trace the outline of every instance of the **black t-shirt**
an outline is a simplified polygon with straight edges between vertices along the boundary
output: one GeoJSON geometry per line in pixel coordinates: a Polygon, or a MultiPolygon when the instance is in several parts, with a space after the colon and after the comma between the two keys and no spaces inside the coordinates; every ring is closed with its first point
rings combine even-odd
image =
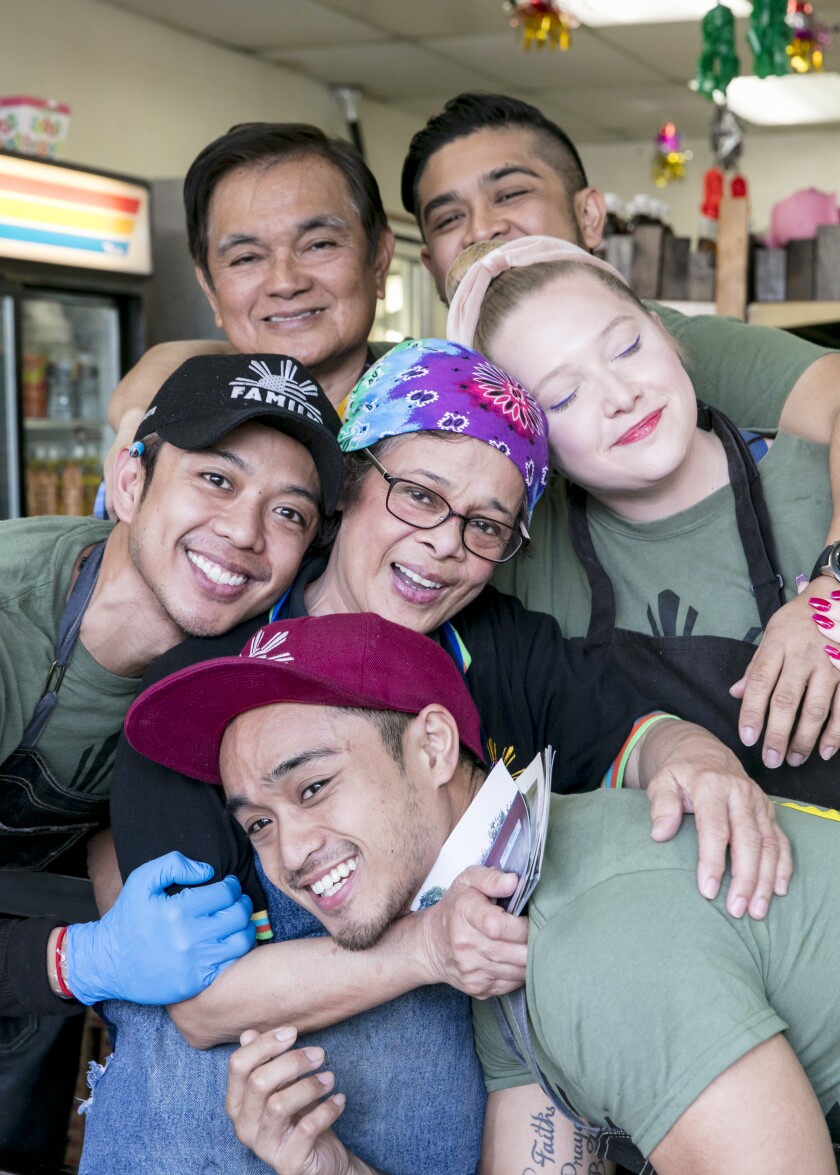
{"type": "MultiPolygon", "coordinates": [[[[465,677],[481,717],[483,739],[489,762],[503,756],[513,772],[527,766],[535,755],[551,744],[556,754],[552,787],[557,792],[596,788],[624,742],[634,721],[651,708],[626,681],[612,679],[589,662],[580,647],[564,640],[556,621],[551,616],[526,610],[519,601],[488,587],[452,621],[472,659],[465,677]]],[[[174,849],[214,866],[217,878],[236,873],[258,911],[265,905],[249,842],[238,824],[226,816],[223,789],[184,777],[137,754],[123,736],[117,754],[111,801],[111,818],[118,860],[123,877],[144,862],[174,849]]],[[[241,625],[220,638],[191,638],[157,660],[144,679],[144,687],[186,666],[218,656],[237,655],[266,618],[260,617],[241,625]]],[[[302,567],[280,613],[281,620],[306,615],[303,588],[323,571],[323,561],[311,560],[302,567]]]]}

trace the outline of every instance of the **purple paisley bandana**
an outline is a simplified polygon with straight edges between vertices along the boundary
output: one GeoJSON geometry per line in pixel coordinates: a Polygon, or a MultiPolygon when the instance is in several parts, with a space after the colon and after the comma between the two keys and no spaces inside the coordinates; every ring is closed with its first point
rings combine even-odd
{"type": "Polygon", "coordinates": [[[525,480],[529,517],[545,487],[549,466],[546,419],[540,407],[517,381],[476,352],[458,344],[437,339],[419,339],[398,344],[366,372],[347,400],[344,423],[338,438],[342,451],[351,452],[369,447],[385,438],[420,431],[453,432],[488,443],[512,461],[525,480]]]}

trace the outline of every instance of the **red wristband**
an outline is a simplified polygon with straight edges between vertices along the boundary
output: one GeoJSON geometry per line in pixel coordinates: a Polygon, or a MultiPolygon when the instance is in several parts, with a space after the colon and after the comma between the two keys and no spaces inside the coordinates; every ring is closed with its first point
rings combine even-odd
{"type": "Polygon", "coordinates": [[[62,996],[69,999],[75,999],[74,995],[67,985],[62,974],[62,949],[67,931],[67,926],[61,928],[56,943],[56,957],[55,961],[56,971],[56,977],[62,996]]]}

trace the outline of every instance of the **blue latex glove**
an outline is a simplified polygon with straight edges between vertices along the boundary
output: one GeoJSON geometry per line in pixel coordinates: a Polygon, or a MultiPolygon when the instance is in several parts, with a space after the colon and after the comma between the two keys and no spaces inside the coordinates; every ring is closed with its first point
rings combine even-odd
{"type": "Polygon", "coordinates": [[[165,889],[174,884],[196,886],[214,875],[211,865],[188,859],[176,851],[136,868],[129,876],[114,906],[97,922],[69,925],[65,941],[68,986],[81,1003],[89,1005],[101,1000],[114,998],[141,1004],[163,1005],[187,1000],[205,989],[228,965],[251,949],[255,940],[255,926],[250,920],[253,905],[234,876],[220,882],[167,895],[165,889]]]}

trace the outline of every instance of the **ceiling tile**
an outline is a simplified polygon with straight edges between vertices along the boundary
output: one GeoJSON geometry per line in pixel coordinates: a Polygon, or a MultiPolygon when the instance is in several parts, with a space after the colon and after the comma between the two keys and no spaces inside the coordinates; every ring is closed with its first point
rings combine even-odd
{"type": "Polygon", "coordinates": [[[654,70],[663,78],[687,81],[696,74],[697,60],[701,50],[702,42],[699,25],[683,23],[605,28],[598,29],[599,38],[654,70]]]}
{"type": "Polygon", "coordinates": [[[447,37],[427,42],[430,48],[456,62],[469,62],[471,66],[495,80],[494,90],[518,86],[531,90],[555,87],[559,90],[584,85],[592,85],[597,78],[608,79],[608,85],[638,85],[661,80],[651,69],[627,56],[588,30],[580,29],[575,33],[572,48],[566,52],[546,48],[525,50],[512,30],[501,34],[464,37],[447,37]]]}
{"type": "Polygon", "coordinates": [[[497,29],[506,27],[507,19],[500,0],[420,0],[411,4],[404,0],[323,0],[328,7],[365,21],[406,39],[426,38],[449,34],[491,33],[497,29]]]}
{"type": "Polygon", "coordinates": [[[361,85],[368,97],[384,99],[422,95],[430,91],[453,94],[467,88],[492,89],[493,76],[464,68],[462,63],[404,42],[390,42],[377,46],[327,47],[266,54],[270,59],[282,64],[288,64],[325,83],[343,82],[361,85]]]}
{"type": "Polygon", "coordinates": [[[315,0],[249,0],[246,5],[225,0],[153,0],[109,0],[112,4],[201,37],[236,48],[259,50],[304,46],[379,41],[388,35],[370,23],[347,16],[315,0]]]}
{"type": "Polygon", "coordinates": [[[588,87],[553,95],[541,95],[535,103],[545,110],[550,102],[552,110],[561,112],[556,119],[563,128],[569,115],[586,117],[597,127],[612,136],[624,138],[648,138],[652,141],[661,125],[666,122],[674,122],[681,133],[687,136],[706,135],[713,112],[712,104],[680,84],[661,83],[655,86],[610,88],[606,87],[588,87]]]}
{"type": "MultiPolygon", "coordinates": [[[[574,137],[593,142],[645,141],[665,120],[673,120],[686,135],[706,134],[712,108],[684,88],[695,73],[700,47],[699,21],[579,29],[573,35],[573,48],[566,54],[548,49],[524,51],[520,37],[510,28],[500,0],[425,0],[412,4],[390,0],[108,0],[101,1],[232,49],[256,53],[261,59],[296,70],[323,83],[351,82],[362,86],[371,98],[389,101],[416,117],[426,118],[439,111],[448,98],[466,89],[499,90],[539,105],[574,137]]],[[[743,73],[752,72],[752,55],[746,43],[747,19],[736,21],[737,45],[743,73]]],[[[818,0],[816,16],[825,25],[840,25],[840,0],[818,0]]],[[[827,69],[840,70],[840,35],[827,55],[827,69]]],[[[675,13],[683,0],[673,0],[675,13]]]]}

